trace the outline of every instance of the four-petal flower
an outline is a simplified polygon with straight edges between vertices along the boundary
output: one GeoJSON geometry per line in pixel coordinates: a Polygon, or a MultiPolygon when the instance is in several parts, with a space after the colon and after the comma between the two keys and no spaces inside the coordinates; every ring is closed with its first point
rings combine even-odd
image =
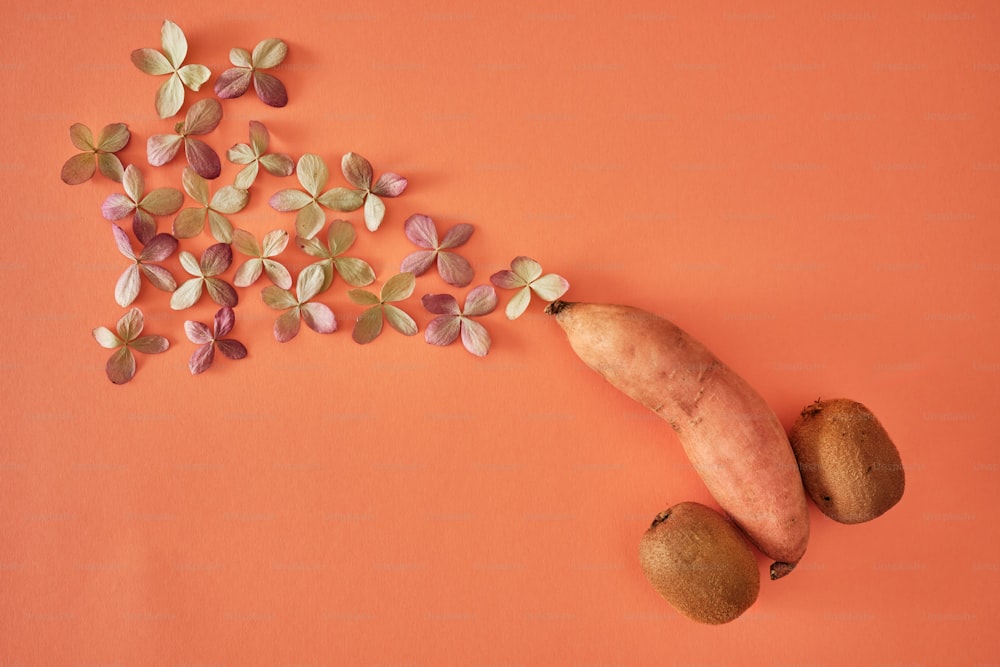
{"type": "Polygon", "coordinates": [[[426,272],[436,260],[439,275],[449,284],[459,287],[467,286],[472,280],[474,273],[470,264],[464,257],[449,251],[466,243],[474,231],[473,225],[465,223],[457,224],[446,233],[443,239],[439,241],[435,223],[427,215],[416,214],[409,217],[404,224],[404,232],[408,239],[417,246],[425,249],[410,254],[403,260],[400,271],[410,272],[418,276],[426,272]]]}
{"type": "Polygon", "coordinates": [[[263,40],[256,45],[252,53],[239,47],[230,49],[229,58],[234,67],[221,73],[215,85],[215,92],[222,99],[240,97],[248,90],[251,80],[258,97],[266,104],[273,107],[284,107],[288,101],[287,92],[283,84],[275,77],[260,70],[277,67],[287,55],[287,45],[280,38],[271,38],[263,40]]]}
{"type": "Polygon", "coordinates": [[[71,157],[64,164],[61,171],[61,179],[66,183],[72,185],[83,183],[91,178],[97,169],[108,178],[120,183],[123,176],[123,165],[115,153],[123,149],[130,140],[130,132],[125,123],[115,123],[107,125],[102,129],[95,143],[91,130],[80,122],[70,127],[70,137],[74,146],[82,152],[71,157]]]}
{"type": "Polygon", "coordinates": [[[173,292],[169,306],[176,311],[192,307],[202,296],[203,288],[207,289],[209,295],[217,304],[232,307],[238,304],[238,296],[234,288],[218,276],[230,267],[232,260],[232,251],[230,245],[223,243],[217,243],[206,248],[200,261],[190,252],[184,251],[179,252],[179,259],[182,266],[193,277],[181,285],[173,292]]]}
{"type": "Polygon", "coordinates": [[[234,180],[235,187],[246,190],[254,183],[261,167],[273,175],[280,176],[287,176],[293,173],[296,164],[289,155],[281,153],[265,153],[269,144],[269,133],[263,123],[252,119],[249,123],[249,144],[240,143],[233,146],[227,151],[227,159],[232,163],[246,166],[238,172],[234,180]]]}
{"type": "Polygon", "coordinates": [[[127,235],[118,225],[112,223],[112,229],[118,250],[133,263],[121,274],[116,284],[115,299],[121,307],[127,307],[137,298],[141,287],[140,273],[146,276],[153,286],[163,291],[171,292],[176,289],[176,282],[169,271],[155,263],[165,260],[179,247],[177,239],[166,233],[157,234],[145,245],[137,256],[127,235]]]}
{"type": "Polygon", "coordinates": [[[470,318],[488,314],[496,308],[498,300],[494,287],[487,285],[482,285],[472,289],[467,295],[464,308],[460,309],[456,300],[451,294],[427,294],[422,299],[423,306],[430,312],[439,315],[426,326],[425,339],[430,344],[442,346],[449,345],[460,335],[465,348],[474,355],[482,357],[488,353],[491,345],[491,339],[485,327],[470,318]]]}
{"type": "Polygon", "coordinates": [[[114,384],[125,384],[134,377],[136,370],[136,362],[132,351],[150,354],[161,353],[169,348],[169,342],[165,337],[157,335],[140,335],[144,325],[143,315],[138,308],[131,308],[117,322],[116,333],[103,326],[93,329],[93,336],[103,348],[115,350],[106,365],[107,376],[114,384]]]}
{"type": "Polygon", "coordinates": [[[287,245],[289,236],[285,230],[274,230],[266,234],[260,244],[251,232],[237,228],[233,233],[232,244],[239,252],[251,258],[237,268],[234,278],[234,286],[246,287],[257,281],[264,271],[274,284],[283,289],[291,289],[292,279],[286,267],[272,258],[283,252],[287,245]]]}
{"type": "Polygon", "coordinates": [[[384,319],[395,329],[404,335],[411,336],[416,334],[418,329],[412,317],[390,302],[403,301],[413,294],[416,279],[412,273],[402,272],[388,279],[382,287],[378,296],[366,290],[354,289],[348,292],[349,298],[357,304],[369,306],[357,319],[352,334],[353,339],[360,344],[370,343],[381,334],[384,319]]]}
{"type": "Polygon", "coordinates": [[[131,54],[131,60],[136,67],[145,73],[153,75],[169,75],[168,80],[158,89],[155,99],[155,106],[160,118],[167,118],[177,114],[184,102],[184,85],[196,93],[209,78],[211,74],[210,70],[203,65],[194,64],[182,65],[187,55],[188,45],[186,38],[180,27],[167,19],[161,26],[161,44],[163,52],[150,48],[135,49],[131,54]]]}
{"type": "Polygon", "coordinates": [[[333,220],[328,228],[327,243],[324,244],[316,238],[310,239],[296,238],[297,244],[305,253],[322,260],[315,263],[323,268],[325,278],[323,286],[324,291],[331,285],[335,270],[350,286],[359,287],[368,285],[375,281],[374,269],[365,261],[358,258],[340,256],[356,241],[356,232],[352,224],[343,220],[333,220]]]}
{"type": "Polygon", "coordinates": [[[189,166],[183,170],[182,179],[184,190],[200,207],[183,208],[173,222],[173,234],[178,238],[190,238],[202,233],[207,219],[212,236],[219,242],[230,243],[233,239],[233,226],[225,215],[236,213],[244,209],[249,201],[249,191],[228,185],[219,189],[210,197],[207,181],[189,166]]]}
{"type": "Polygon", "coordinates": [[[133,165],[128,165],[124,170],[122,182],[126,194],[115,193],[107,197],[101,208],[103,217],[110,221],[116,221],[133,214],[133,231],[137,239],[145,245],[156,235],[156,222],[153,216],[161,216],[173,214],[182,206],[184,197],[178,189],[167,187],[157,188],[144,195],[145,183],[140,171],[133,165]]]}
{"type": "Polygon", "coordinates": [[[546,301],[554,301],[564,295],[569,287],[568,280],[556,274],[542,275],[542,266],[536,261],[526,256],[518,256],[511,261],[511,269],[498,271],[491,276],[491,281],[496,287],[519,290],[512,296],[506,307],[506,316],[512,320],[523,314],[530,302],[532,291],[546,301]]]}
{"type": "Polygon", "coordinates": [[[321,206],[334,210],[345,212],[356,210],[363,205],[363,199],[358,191],[343,187],[337,187],[323,191],[329,178],[328,168],[320,156],[306,153],[300,158],[296,167],[296,175],[305,191],[293,189],[283,189],[274,194],[269,200],[269,204],[276,210],[284,212],[297,211],[296,222],[296,231],[298,236],[310,240],[322,229],[325,219],[321,206]]]}
{"type": "Polygon", "coordinates": [[[373,186],[373,168],[369,161],[359,154],[349,152],[342,157],[342,171],[347,181],[353,186],[361,191],[364,199],[364,217],[367,228],[371,231],[377,230],[381,224],[385,213],[385,205],[381,198],[390,198],[399,196],[405,189],[407,185],[407,179],[394,173],[389,172],[382,174],[373,186]]]}
{"type": "Polygon", "coordinates": [[[195,103],[189,108],[184,121],[175,124],[175,134],[162,134],[150,136],[147,141],[147,159],[152,166],[161,166],[171,161],[176,155],[181,145],[184,145],[186,159],[198,174],[205,178],[212,179],[217,178],[221,172],[221,162],[217,153],[212,147],[191,135],[204,135],[214,130],[220,123],[222,116],[222,107],[216,99],[206,98],[195,103]]]}
{"type": "Polygon", "coordinates": [[[322,270],[318,265],[311,265],[302,270],[298,275],[295,295],[290,291],[273,285],[265,287],[261,294],[263,302],[274,310],[286,310],[275,322],[273,330],[276,340],[280,342],[288,342],[298,334],[301,320],[305,321],[306,325],[318,333],[325,334],[335,332],[337,325],[334,313],[324,304],[310,301],[320,293],[324,278],[322,270]]]}
{"type": "Polygon", "coordinates": [[[193,353],[189,361],[189,369],[192,374],[198,374],[208,370],[214,359],[214,352],[217,347],[224,356],[234,360],[244,359],[248,353],[244,344],[237,340],[223,337],[230,333],[235,323],[235,315],[233,309],[228,306],[224,306],[215,313],[212,330],[202,322],[187,320],[184,324],[185,332],[189,340],[199,346],[193,353]]]}

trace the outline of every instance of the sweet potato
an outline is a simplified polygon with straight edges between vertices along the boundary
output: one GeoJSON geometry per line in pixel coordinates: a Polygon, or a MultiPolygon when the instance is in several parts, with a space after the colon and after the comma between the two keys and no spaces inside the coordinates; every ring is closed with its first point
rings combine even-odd
{"type": "Polygon", "coordinates": [[[769,571],[774,580],[790,572],[804,554],[809,537],[809,510],[795,458],[782,424],[762,398],[752,387],[694,338],[667,320],[634,307],[557,301],[546,309],[565,330],[572,348],[583,361],[621,391],[664,418],[676,432],[687,455],[718,504],[764,554],[775,560],[769,571]]]}

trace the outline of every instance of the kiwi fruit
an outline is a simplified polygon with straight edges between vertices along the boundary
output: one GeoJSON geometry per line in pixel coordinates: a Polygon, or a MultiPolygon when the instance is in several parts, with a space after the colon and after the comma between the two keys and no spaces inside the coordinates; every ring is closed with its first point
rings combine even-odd
{"type": "Polygon", "coordinates": [[[789,433],[789,439],[798,462],[805,489],[822,512],[836,521],[847,524],[866,522],[885,513],[901,499],[905,484],[905,476],[899,452],[882,425],[867,407],[853,400],[840,398],[827,400],[818,400],[804,408],[789,433]]]}
{"type": "Polygon", "coordinates": [[[705,624],[723,624],[736,619],[756,601],[760,586],[760,576],[755,556],[739,529],[714,509],[696,502],[681,502],[660,513],[640,540],[639,557],[643,572],[654,588],[678,611],[689,618],[705,624]]]}

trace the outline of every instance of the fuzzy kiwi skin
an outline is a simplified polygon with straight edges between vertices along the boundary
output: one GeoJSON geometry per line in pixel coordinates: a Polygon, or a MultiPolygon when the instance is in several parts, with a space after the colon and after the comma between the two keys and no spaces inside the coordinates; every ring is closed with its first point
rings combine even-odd
{"type": "Polygon", "coordinates": [[[753,605],[759,595],[760,577],[755,556],[740,531],[715,510],[696,502],[681,502],[660,513],[640,540],[639,557],[643,572],[655,589],[679,612],[696,621],[708,624],[722,624],[732,621],[753,605]]]}
{"type": "Polygon", "coordinates": [[[905,476],[899,453],[883,426],[867,407],[853,400],[841,398],[817,401],[803,409],[789,433],[790,441],[796,456],[806,491],[824,514],[840,523],[853,524],[869,521],[883,514],[899,502],[904,492],[905,476]]]}

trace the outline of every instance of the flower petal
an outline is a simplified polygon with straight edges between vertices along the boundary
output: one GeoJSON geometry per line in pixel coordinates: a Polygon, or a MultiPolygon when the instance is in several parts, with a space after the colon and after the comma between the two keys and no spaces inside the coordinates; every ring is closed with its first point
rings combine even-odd
{"type": "Polygon", "coordinates": [[[93,152],[96,147],[91,130],[85,125],[81,123],[74,123],[69,130],[71,142],[78,150],[86,152],[93,152]]]}
{"type": "Polygon", "coordinates": [[[132,248],[131,243],[126,233],[117,224],[112,224],[111,226],[116,245],[120,253],[127,258],[133,261],[137,259],[132,248]]]}
{"type": "Polygon", "coordinates": [[[229,53],[229,57],[231,64],[237,67],[248,68],[248,69],[253,67],[252,56],[250,52],[245,49],[238,47],[233,47],[229,53]]]}
{"type": "Polygon", "coordinates": [[[174,220],[172,230],[175,237],[181,239],[193,238],[198,235],[203,231],[207,213],[205,209],[199,208],[187,208],[182,210],[174,220]]]}
{"type": "Polygon", "coordinates": [[[116,182],[121,182],[123,177],[124,168],[119,158],[114,153],[97,153],[97,167],[104,176],[116,182]]]}
{"type": "Polygon", "coordinates": [[[95,145],[98,150],[108,153],[114,153],[123,149],[129,142],[131,135],[130,131],[125,123],[111,123],[102,128],[95,145]]]}
{"type": "Polygon", "coordinates": [[[381,197],[388,197],[390,198],[399,196],[405,189],[408,183],[407,179],[395,173],[388,172],[381,175],[373,187],[371,188],[371,192],[381,197]]]}
{"type": "Polygon", "coordinates": [[[246,230],[240,229],[234,229],[232,237],[232,245],[238,252],[251,257],[261,257],[262,251],[254,235],[246,230]]]}
{"type": "Polygon", "coordinates": [[[324,275],[322,267],[317,264],[311,264],[303,269],[299,274],[297,279],[296,292],[299,303],[304,303],[311,299],[319,293],[324,283],[324,275]]]}
{"type": "Polygon", "coordinates": [[[197,92],[205,82],[207,82],[211,75],[210,71],[206,66],[198,64],[189,64],[184,66],[177,70],[177,75],[184,85],[193,91],[197,92]]]}
{"type": "Polygon", "coordinates": [[[491,275],[490,280],[495,286],[504,289],[517,289],[528,285],[522,278],[510,270],[504,269],[491,275]]]}
{"type": "Polygon", "coordinates": [[[139,268],[153,286],[162,291],[173,292],[177,287],[176,281],[170,272],[164,267],[154,264],[141,264],[139,268]]]}
{"type": "Polygon", "coordinates": [[[352,337],[354,341],[360,344],[366,344],[375,340],[381,332],[383,324],[382,306],[378,305],[374,305],[363,312],[356,320],[352,333],[352,337]]]}
{"type": "Polygon", "coordinates": [[[234,307],[238,304],[238,295],[233,286],[221,279],[216,277],[205,277],[205,285],[210,297],[215,303],[225,306],[234,307]]]}
{"type": "Polygon", "coordinates": [[[330,257],[330,253],[328,249],[318,238],[314,237],[310,239],[306,239],[296,235],[296,244],[302,251],[311,256],[324,259],[330,257]]]}
{"type": "Polygon", "coordinates": [[[232,360],[239,360],[245,358],[248,353],[247,349],[244,344],[239,341],[232,339],[223,339],[215,341],[215,345],[223,355],[232,360]]]}
{"type": "Polygon", "coordinates": [[[283,230],[272,230],[263,237],[262,244],[262,255],[266,257],[273,257],[278,255],[284,251],[287,246],[289,239],[289,234],[283,230]]]}
{"type": "Polygon", "coordinates": [[[194,276],[201,277],[202,273],[201,267],[196,257],[188,251],[183,250],[178,253],[178,258],[185,271],[194,276]]]}
{"type": "Polygon", "coordinates": [[[443,280],[449,284],[459,287],[463,287],[469,284],[472,280],[474,276],[474,271],[470,263],[463,257],[455,253],[447,251],[439,251],[437,258],[437,265],[438,271],[443,280]]]}
{"type": "Polygon", "coordinates": [[[254,87],[260,100],[269,106],[278,108],[286,106],[288,102],[288,98],[287,91],[282,82],[275,77],[259,70],[254,70],[253,75],[253,81],[254,87]]]}
{"type": "Polygon", "coordinates": [[[461,335],[463,344],[468,351],[473,354],[480,357],[486,356],[491,346],[491,339],[489,334],[485,327],[478,322],[463,318],[461,322],[461,335]]]}
{"type": "Polygon", "coordinates": [[[529,287],[523,287],[514,293],[507,305],[505,311],[507,318],[511,320],[516,319],[522,315],[530,303],[531,292],[529,287]]]}
{"type": "Polygon", "coordinates": [[[140,288],[140,272],[137,264],[132,263],[120,276],[116,283],[115,292],[115,300],[121,307],[126,307],[132,304],[139,294],[140,288]]]}
{"type": "Polygon", "coordinates": [[[356,241],[357,235],[355,228],[350,222],[339,219],[331,221],[328,231],[327,237],[330,255],[335,256],[339,255],[347,250],[356,241]]]}
{"type": "Polygon", "coordinates": [[[417,276],[422,275],[433,265],[437,255],[437,251],[433,250],[421,250],[410,254],[401,262],[400,272],[410,272],[417,276]]]}
{"type": "MultiPolygon", "coordinates": [[[[259,163],[255,160],[238,172],[234,179],[234,186],[239,189],[248,190],[253,184],[259,172],[259,163]]],[[[229,161],[233,161],[231,157],[229,161]]]]}
{"type": "Polygon", "coordinates": [[[263,288],[261,295],[263,302],[269,307],[276,310],[282,310],[296,307],[298,302],[292,293],[286,289],[271,285],[263,288]]]}
{"type": "Polygon", "coordinates": [[[461,312],[456,299],[450,294],[427,294],[422,297],[421,303],[429,312],[440,315],[460,315],[461,312]]]}
{"type": "Polygon", "coordinates": [[[128,382],[134,377],[136,369],[135,359],[130,349],[126,346],[122,346],[114,352],[108,360],[106,366],[106,373],[111,382],[118,384],[123,384],[128,382]]]}
{"type": "Polygon", "coordinates": [[[348,152],[343,156],[341,165],[343,174],[348,183],[357,188],[367,190],[371,187],[373,174],[372,166],[368,160],[359,154],[352,152],[348,152]]]}
{"type": "Polygon", "coordinates": [[[269,38],[261,41],[256,45],[251,55],[252,63],[255,68],[266,69],[275,67],[281,63],[286,57],[288,48],[286,44],[283,40],[276,38],[269,38]]]}
{"type": "Polygon", "coordinates": [[[381,289],[381,300],[383,303],[403,300],[412,295],[415,287],[415,278],[413,273],[405,272],[401,272],[388,279],[381,289]]]}
{"type": "Polygon", "coordinates": [[[138,241],[144,245],[150,241],[157,233],[157,227],[155,219],[146,211],[139,208],[134,211],[132,223],[132,231],[138,241]]]}
{"type": "Polygon", "coordinates": [[[136,351],[147,354],[157,354],[166,351],[169,347],[169,342],[165,337],[158,335],[148,335],[144,336],[139,336],[128,345],[136,351]]]}
{"type": "Polygon", "coordinates": [[[221,172],[221,161],[216,151],[207,144],[201,140],[188,137],[184,141],[186,157],[189,163],[199,175],[210,180],[218,177],[221,172]]]}
{"type": "Polygon", "coordinates": [[[259,121],[253,120],[249,120],[249,136],[250,146],[257,156],[263,155],[268,147],[269,143],[269,133],[265,125],[259,121]]]}
{"type": "Polygon", "coordinates": [[[404,223],[404,233],[409,240],[415,245],[422,248],[431,249],[436,249],[438,246],[438,238],[436,228],[432,219],[426,215],[418,214],[413,214],[404,223]]]}
{"type": "Polygon", "coordinates": [[[101,346],[107,349],[115,349],[125,344],[116,334],[106,327],[101,326],[96,328],[92,332],[94,337],[101,346]]]}
{"type": "Polygon", "coordinates": [[[359,191],[341,187],[335,187],[321,194],[316,200],[321,204],[329,209],[345,212],[354,211],[363,206],[364,202],[364,198],[359,191]]]}
{"type": "Polygon", "coordinates": [[[219,76],[215,84],[214,91],[219,98],[226,99],[230,99],[239,97],[246,93],[249,88],[252,78],[252,70],[245,67],[235,67],[223,71],[219,76]]]}
{"type": "Polygon", "coordinates": [[[176,155],[183,141],[183,137],[176,134],[161,134],[150,136],[147,140],[147,159],[150,165],[155,166],[161,166],[171,161],[176,155]]]}
{"type": "Polygon", "coordinates": [[[300,328],[300,310],[297,306],[284,313],[276,319],[273,329],[274,335],[278,342],[287,342],[294,338],[298,333],[300,328]]]}
{"type": "Polygon", "coordinates": [[[124,313],[117,323],[117,331],[120,338],[126,343],[132,341],[140,334],[144,326],[144,318],[142,313],[138,308],[134,307],[124,313]]]}
{"type": "Polygon", "coordinates": [[[212,337],[216,339],[224,337],[231,332],[235,324],[235,314],[232,308],[228,306],[224,306],[217,311],[214,317],[214,325],[212,337]]]}
{"type": "Polygon", "coordinates": [[[219,189],[213,196],[210,203],[211,208],[221,213],[228,214],[234,214],[244,209],[249,201],[249,194],[247,190],[227,185],[219,189]]]}
{"type": "Polygon", "coordinates": [[[183,32],[179,26],[171,21],[165,20],[161,27],[161,43],[164,53],[174,68],[180,67],[187,55],[188,46],[186,38],[183,32]]]}
{"type": "Polygon", "coordinates": [[[207,276],[215,276],[220,274],[227,270],[231,264],[232,260],[232,251],[230,246],[226,243],[217,243],[206,248],[199,263],[201,268],[202,275],[207,276]]]}
{"type": "Polygon", "coordinates": [[[469,239],[474,231],[474,227],[466,223],[459,223],[449,230],[441,241],[439,247],[441,249],[450,249],[458,247],[466,243],[469,239]]]}
{"type": "Polygon", "coordinates": [[[378,296],[369,291],[360,289],[353,289],[348,291],[348,296],[352,302],[361,305],[379,305],[381,302],[378,296]]]}
{"type": "Polygon", "coordinates": [[[303,304],[300,309],[301,317],[307,326],[318,333],[325,334],[331,333],[335,331],[337,327],[335,316],[329,307],[323,304],[314,302],[303,304]]]}
{"type": "Polygon", "coordinates": [[[175,70],[165,55],[157,50],[152,48],[140,48],[132,51],[130,57],[133,64],[141,71],[147,74],[154,75],[163,75],[172,73],[175,70]]]}
{"type": "MultiPolygon", "coordinates": [[[[290,289],[292,285],[292,278],[287,268],[277,261],[270,259],[264,259],[262,262],[264,270],[272,282],[277,286],[286,289],[290,289]]],[[[325,290],[328,286],[326,279],[326,273],[324,270],[324,285],[321,291],[325,290]]]]}
{"type": "Polygon", "coordinates": [[[281,153],[265,154],[260,157],[260,164],[271,174],[277,176],[287,176],[293,173],[295,167],[294,162],[289,155],[281,153]]]}
{"type": "Polygon", "coordinates": [[[186,166],[183,170],[182,175],[182,185],[185,192],[196,202],[204,206],[209,206],[209,191],[208,182],[201,176],[190,166],[186,166]]]}
{"type": "Polygon", "coordinates": [[[139,201],[139,207],[151,214],[157,216],[163,216],[172,214],[178,211],[182,205],[184,200],[183,194],[177,189],[170,187],[161,187],[153,190],[139,201]]]}
{"type": "Polygon", "coordinates": [[[303,191],[295,189],[284,189],[277,192],[270,197],[268,202],[271,207],[276,210],[282,212],[298,211],[313,201],[313,198],[303,191]]]}
{"type": "Polygon", "coordinates": [[[209,133],[219,125],[223,115],[222,107],[218,100],[211,98],[206,98],[194,103],[189,109],[185,118],[185,135],[201,135],[209,133]]]}
{"type": "Polygon", "coordinates": [[[542,275],[542,268],[540,264],[532,258],[524,256],[518,256],[512,260],[511,265],[512,271],[523,279],[525,283],[530,283],[542,275]]]}
{"type": "Polygon", "coordinates": [[[359,287],[368,285],[374,282],[376,277],[373,268],[365,261],[359,258],[341,257],[337,257],[331,261],[336,270],[347,283],[354,287],[359,287]]]}
{"type": "Polygon", "coordinates": [[[192,375],[196,375],[204,372],[209,369],[214,359],[214,351],[215,345],[210,341],[196,348],[189,359],[189,369],[192,375]]]}
{"type": "Polygon", "coordinates": [[[249,165],[257,160],[258,155],[250,145],[243,143],[233,145],[226,153],[227,160],[235,164],[249,165]]]}
{"type": "Polygon", "coordinates": [[[201,344],[210,343],[214,338],[212,332],[207,325],[197,321],[187,320],[184,324],[185,333],[189,341],[196,344],[201,344]]]}
{"type": "Polygon", "coordinates": [[[61,178],[63,182],[70,185],[74,185],[82,183],[90,179],[94,174],[96,170],[96,161],[92,152],[75,154],[65,162],[61,170],[61,178]]]}
{"type": "Polygon", "coordinates": [[[214,210],[209,209],[207,213],[208,214],[209,228],[214,239],[223,243],[231,243],[232,239],[233,229],[232,225],[226,217],[214,210]]]}
{"type": "Polygon", "coordinates": [[[498,303],[498,298],[495,289],[489,285],[481,285],[472,289],[467,295],[463,310],[463,314],[470,317],[486,315],[495,310],[498,303]]]}
{"type": "Polygon", "coordinates": [[[431,320],[428,324],[425,330],[425,341],[430,344],[440,346],[445,346],[450,344],[459,336],[461,329],[461,318],[453,315],[441,315],[431,320]]]}
{"type": "Polygon", "coordinates": [[[322,228],[325,221],[325,216],[321,208],[316,202],[310,201],[308,204],[299,210],[296,216],[296,231],[297,235],[307,239],[314,237],[322,228]]]}
{"type": "Polygon", "coordinates": [[[318,196],[327,183],[329,176],[328,168],[322,158],[316,154],[306,153],[300,157],[296,169],[297,175],[300,182],[304,189],[314,198],[318,196]]]}
{"type": "Polygon", "coordinates": [[[175,73],[171,73],[168,79],[157,90],[154,102],[157,112],[160,118],[168,118],[177,114],[183,104],[184,98],[184,89],[180,77],[175,73]]]}
{"type": "Polygon", "coordinates": [[[556,274],[547,274],[537,279],[531,283],[530,287],[538,296],[547,301],[554,301],[564,295],[569,288],[569,284],[566,279],[556,274]]]}
{"type": "Polygon", "coordinates": [[[233,282],[236,287],[246,287],[251,285],[257,281],[262,274],[263,266],[263,260],[257,257],[252,257],[238,267],[235,273],[233,282]]]}
{"type": "Polygon", "coordinates": [[[126,195],[135,202],[139,202],[142,197],[145,188],[143,176],[137,167],[130,164],[125,169],[122,184],[126,195]]]}
{"type": "Polygon", "coordinates": [[[386,322],[393,328],[404,335],[411,336],[416,334],[418,330],[416,323],[409,315],[399,308],[390,304],[384,304],[383,309],[386,322]]]}
{"type": "Polygon", "coordinates": [[[369,231],[376,231],[380,226],[384,218],[385,212],[385,204],[379,197],[374,194],[369,193],[365,199],[364,208],[364,217],[366,225],[369,231]]]}
{"type": "Polygon", "coordinates": [[[176,310],[181,310],[192,307],[201,297],[204,283],[204,279],[200,277],[196,277],[188,280],[181,284],[171,295],[170,304],[171,309],[176,310]]]}

